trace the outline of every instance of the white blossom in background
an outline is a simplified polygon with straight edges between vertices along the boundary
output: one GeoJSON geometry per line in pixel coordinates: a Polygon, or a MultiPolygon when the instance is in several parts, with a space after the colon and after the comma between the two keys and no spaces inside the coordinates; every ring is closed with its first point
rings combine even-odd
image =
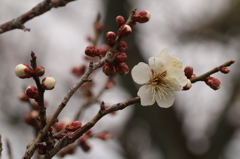
{"type": "Polygon", "coordinates": [[[137,94],[141,100],[141,105],[145,106],[149,105],[153,105],[156,101],[159,106],[165,108],[171,107],[174,101],[175,97],[173,91],[181,91],[188,81],[182,69],[182,62],[174,55],[169,55],[167,49],[162,49],[158,56],[159,57],[153,57],[149,58],[149,65],[145,63],[141,62],[137,65],[133,67],[131,74],[134,81],[138,84],[142,85],[139,90],[137,94]]]}

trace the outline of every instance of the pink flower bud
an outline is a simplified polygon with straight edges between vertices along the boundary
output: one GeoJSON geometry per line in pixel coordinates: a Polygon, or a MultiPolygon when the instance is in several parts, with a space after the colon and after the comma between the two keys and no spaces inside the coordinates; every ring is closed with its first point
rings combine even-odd
{"type": "Polygon", "coordinates": [[[121,51],[125,51],[126,50],[128,46],[126,42],[124,41],[120,41],[117,47],[117,50],[121,51]]]}
{"type": "Polygon", "coordinates": [[[65,130],[72,132],[73,132],[82,127],[82,123],[78,121],[73,121],[75,122],[69,123],[70,124],[66,125],[65,130]]]}
{"type": "Polygon", "coordinates": [[[216,78],[212,77],[208,76],[210,77],[206,77],[205,82],[206,84],[214,90],[216,90],[220,89],[220,86],[221,82],[216,78]]]}
{"type": "Polygon", "coordinates": [[[61,133],[59,136],[60,140],[61,139],[67,135],[69,134],[73,134],[73,132],[68,132],[66,133],[61,133]]]}
{"type": "Polygon", "coordinates": [[[42,81],[42,85],[43,89],[48,90],[50,90],[54,88],[56,83],[56,81],[53,77],[49,76],[47,77],[45,77],[42,81]]]}
{"type": "Polygon", "coordinates": [[[111,76],[115,74],[116,72],[115,66],[109,63],[105,63],[102,68],[103,72],[108,76],[111,76]]]}
{"type": "Polygon", "coordinates": [[[89,45],[88,45],[85,50],[85,53],[87,56],[94,57],[99,55],[99,50],[94,47],[95,46],[89,45]]]}
{"type": "Polygon", "coordinates": [[[102,31],[104,27],[102,23],[101,22],[97,22],[96,24],[95,22],[95,29],[99,32],[101,32],[102,31]]]}
{"type": "Polygon", "coordinates": [[[185,76],[189,79],[190,79],[193,73],[193,67],[189,66],[186,66],[184,70],[185,76]]]}
{"type": "Polygon", "coordinates": [[[129,36],[132,32],[132,30],[130,26],[126,24],[123,25],[119,28],[118,33],[119,37],[123,38],[129,36]]]}
{"type": "MultiPolygon", "coordinates": [[[[31,104],[33,109],[35,110],[39,110],[39,107],[38,102],[34,102],[32,103],[31,104]]],[[[44,107],[46,108],[48,103],[46,102],[48,101],[44,100],[44,107]]]]}
{"type": "Polygon", "coordinates": [[[106,33],[106,43],[110,45],[111,46],[113,46],[115,43],[116,38],[116,34],[114,32],[110,31],[106,33]]]}
{"type": "Polygon", "coordinates": [[[88,152],[90,149],[91,148],[89,144],[84,140],[82,140],[82,136],[78,141],[79,142],[79,146],[81,146],[82,150],[86,152],[88,152]]]}
{"type": "Polygon", "coordinates": [[[23,79],[25,78],[29,78],[33,76],[34,70],[32,68],[31,69],[29,65],[25,64],[20,64],[15,67],[15,72],[16,76],[23,79]]]}
{"type": "Polygon", "coordinates": [[[39,145],[37,148],[37,152],[41,155],[47,154],[46,153],[46,145],[39,145]]]}
{"type": "Polygon", "coordinates": [[[118,53],[114,55],[114,61],[118,63],[125,62],[127,59],[127,55],[125,53],[121,52],[122,53],[118,53]]]}
{"type": "Polygon", "coordinates": [[[150,20],[151,14],[147,11],[142,11],[138,13],[133,16],[133,20],[140,23],[144,23],[149,21],[150,20]]]}
{"type": "Polygon", "coordinates": [[[116,68],[116,72],[121,75],[126,75],[129,71],[129,69],[126,63],[122,62],[122,63],[117,64],[116,68]]]}
{"type": "Polygon", "coordinates": [[[226,74],[230,72],[229,68],[225,67],[220,67],[219,69],[221,73],[222,73],[226,74]]]}
{"type": "Polygon", "coordinates": [[[37,125],[36,118],[39,114],[39,111],[35,110],[32,110],[29,114],[25,115],[24,118],[25,123],[31,126],[37,126],[36,123],[37,125]]]}
{"type": "Polygon", "coordinates": [[[38,91],[37,87],[33,86],[35,85],[31,85],[27,87],[25,91],[25,94],[30,98],[34,99],[38,99],[38,91]]]}
{"type": "Polygon", "coordinates": [[[105,44],[104,44],[102,45],[101,45],[98,47],[99,53],[102,57],[104,57],[109,49],[109,46],[105,44]]]}
{"type": "Polygon", "coordinates": [[[183,90],[189,90],[192,86],[192,84],[190,80],[188,78],[188,81],[186,85],[187,86],[184,86],[183,90]]]}
{"type": "Polygon", "coordinates": [[[112,134],[108,132],[104,132],[99,134],[98,133],[97,138],[98,138],[102,140],[107,140],[112,138],[112,134]]]}
{"type": "Polygon", "coordinates": [[[190,79],[195,78],[196,78],[196,75],[194,74],[192,74],[190,78],[190,79]]]}
{"type": "Polygon", "coordinates": [[[125,22],[125,18],[122,16],[117,16],[116,19],[116,23],[119,27],[123,25],[125,22]]]}
{"type": "Polygon", "coordinates": [[[53,128],[58,132],[64,130],[67,124],[68,122],[69,124],[70,119],[66,118],[63,119],[53,124],[53,128]]]}
{"type": "Polygon", "coordinates": [[[40,77],[44,75],[45,71],[45,68],[42,66],[37,66],[35,70],[34,71],[36,77],[40,77]]]}
{"type": "Polygon", "coordinates": [[[135,21],[133,21],[128,25],[132,27],[136,25],[138,23],[135,21]]]}
{"type": "Polygon", "coordinates": [[[82,65],[79,67],[73,67],[71,70],[71,71],[75,76],[79,77],[83,75],[86,70],[86,65],[82,65]]]}
{"type": "Polygon", "coordinates": [[[29,97],[23,92],[20,92],[18,95],[18,99],[20,99],[22,101],[27,101],[28,102],[29,101],[29,97]]]}
{"type": "Polygon", "coordinates": [[[115,78],[109,77],[108,81],[106,82],[108,83],[106,83],[104,88],[107,89],[109,89],[113,87],[116,83],[114,79],[115,78]]]}

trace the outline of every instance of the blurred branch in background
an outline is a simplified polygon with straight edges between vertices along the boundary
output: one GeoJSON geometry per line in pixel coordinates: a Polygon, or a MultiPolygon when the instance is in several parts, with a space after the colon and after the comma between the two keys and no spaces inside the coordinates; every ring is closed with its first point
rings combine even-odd
{"type": "Polygon", "coordinates": [[[230,0],[229,2],[229,6],[224,10],[216,18],[209,22],[205,24],[201,24],[196,27],[194,27],[188,31],[182,33],[182,37],[191,39],[198,38],[211,39],[219,41],[227,41],[229,37],[234,36],[239,36],[240,32],[240,9],[239,11],[240,5],[240,1],[238,0],[230,0]]]}
{"type": "Polygon", "coordinates": [[[1,25],[0,26],[0,34],[11,30],[17,29],[21,29],[25,31],[30,31],[30,29],[24,26],[24,22],[25,23],[30,20],[36,17],[37,16],[39,16],[52,9],[53,8],[64,7],[68,3],[76,0],[55,0],[53,1],[49,0],[45,0],[38,4],[29,11],[16,18],[1,25]]]}

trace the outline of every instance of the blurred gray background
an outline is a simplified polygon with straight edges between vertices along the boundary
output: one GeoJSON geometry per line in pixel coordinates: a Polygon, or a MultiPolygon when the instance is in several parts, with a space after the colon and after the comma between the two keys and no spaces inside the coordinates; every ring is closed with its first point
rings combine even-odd
{"type": "MultiPolygon", "coordinates": [[[[3,158],[7,158],[6,145],[6,139],[10,140],[13,158],[19,158],[23,156],[27,143],[32,140],[34,136],[32,128],[24,123],[23,116],[29,112],[28,106],[17,99],[17,94],[27,86],[34,83],[32,79],[23,80],[15,77],[14,70],[15,66],[20,63],[29,63],[31,50],[38,55],[38,64],[46,68],[46,75],[50,75],[56,78],[57,84],[54,90],[46,92],[45,96],[49,103],[46,114],[51,115],[57,107],[68,90],[77,80],[70,72],[71,68],[84,63],[83,59],[85,47],[90,44],[86,39],[88,35],[93,35],[92,24],[99,12],[102,17],[101,21],[105,24],[103,34],[109,31],[118,31],[115,22],[115,17],[121,15],[127,18],[133,8],[137,8],[137,11],[148,10],[152,15],[150,21],[133,27],[133,33],[126,40],[129,46],[127,51],[128,57],[127,63],[130,69],[140,61],[146,62],[150,56],[156,56],[162,48],[168,48],[169,54],[176,54],[183,62],[184,66],[191,65],[194,69],[194,74],[199,75],[229,60],[236,60],[235,64],[230,67],[230,72],[227,76],[220,73],[213,75],[222,81],[221,90],[214,91],[202,82],[195,83],[189,91],[177,92],[177,97],[174,105],[168,109],[163,109],[155,105],[148,107],[143,107],[137,104],[119,112],[115,116],[110,115],[101,120],[93,130],[97,132],[108,130],[113,133],[114,139],[105,142],[94,139],[90,141],[92,147],[90,152],[86,153],[79,148],[76,153],[65,157],[66,159],[83,158],[92,159],[96,158],[133,159],[238,159],[240,154],[240,137],[239,128],[240,120],[239,89],[240,77],[239,73],[240,31],[240,0],[197,0],[193,1],[181,0],[153,0],[149,1],[139,0],[91,0],[86,1],[80,0],[69,3],[66,7],[54,9],[41,16],[35,18],[25,24],[31,31],[14,30],[0,35],[0,83],[0,127],[0,133],[3,139],[3,158]]],[[[132,82],[131,74],[121,77],[117,77],[118,81],[116,88],[104,93],[101,99],[110,104],[117,103],[136,96],[139,86],[132,82]]],[[[6,22],[28,11],[41,1],[26,0],[22,1],[14,0],[0,0],[0,24],[6,22]]],[[[61,114],[59,118],[73,118],[75,111],[81,104],[83,100],[75,95],[61,114]]],[[[98,109],[98,104],[86,110],[82,122],[86,122],[94,116],[98,109]]],[[[97,92],[106,78],[100,70],[96,75],[98,79],[95,90],[97,92]]],[[[105,43],[102,35],[99,45],[105,43]]]]}

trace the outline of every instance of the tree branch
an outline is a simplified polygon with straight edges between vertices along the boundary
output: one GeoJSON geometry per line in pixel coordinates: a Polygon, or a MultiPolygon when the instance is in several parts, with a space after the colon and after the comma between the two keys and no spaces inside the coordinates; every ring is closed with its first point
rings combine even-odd
{"type": "Polygon", "coordinates": [[[50,159],[58,152],[64,147],[65,147],[70,144],[77,140],[80,137],[86,132],[94,126],[100,119],[106,115],[115,111],[121,110],[135,103],[137,103],[140,101],[140,97],[136,97],[125,101],[121,103],[118,103],[113,105],[107,109],[103,109],[103,107],[101,107],[98,113],[86,124],[82,127],[76,131],[71,135],[67,135],[60,141],[59,142],[54,148],[54,149],[47,154],[45,155],[44,159],[50,159]]]}
{"type": "Polygon", "coordinates": [[[216,67],[209,71],[197,77],[190,79],[192,84],[193,83],[194,83],[198,81],[204,81],[206,77],[207,77],[217,72],[219,72],[219,68],[223,67],[227,67],[232,65],[235,61],[229,61],[227,62],[226,62],[218,67],[216,67]]]}
{"type": "Polygon", "coordinates": [[[74,1],[76,0],[44,0],[38,4],[29,11],[23,14],[16,18],[5,23],[0,25],[0,34],[1,34],[8,31],[16,29],[21,29],[25,31],[30,31],[30,29],[24,26],[24,22],[25,23],[30,20],[36,17],[41,15],[50,10],[53,8],[62,7],[66,5],[66,4],[70,2],[74,1]]]}
{"type": "MultiPolygon", "coordinates": [[[[33,140],[28,144],[27,149],[22,159],[30,159],[33,155],[37,147],[37,143],[42,142],[42,141],[44,137],[48,132],[49,128],[56,122],[59,115],[66,105],[72,96],[83,83],[91,81],[89,78],[90,75],[97,69],[103,66],[104,64],[105,63],[111,60],[112,60],[113,56],[116,51],[118,45],[121,39],[120,37],[117,37],[115,43],[113,47],[108,50],[104,58],[103,58],[98,62],[94,63],[92,62],[91,61],[87,70],[75,85],[71,87],[67,94],[66,94],[64,98],[60,104],[57,109],[54,113],[52,117],[46,125],[34,140],[33,140]]],[[[130,14],[129,19],[133,19],[132,18],[132,17],[135,13],[136,9],[133,9],[131,13],[130,14]]],[[[79,134],[77,134],[77,137],[80,137],[81,135],[81,131],[79,136],[79,134]]],[[[75,138],[74,138],[70,141],[74,141],[77,139],[75,138]]],[[[127,24],[132,22],[129,20],[127,23],[127,24]]],[[[67,2],[74,1],[72,0],[68,0],[67,2]]],[[[63,142],[66,140],[62,140],[59,142],[63,142]]],[[[65,1],[63,0],[59,0],[60,2],[65,1]]],[[[138,99],[139,100],[140,100],[139,96],[138,99]]],[[[62,147],[60,147],[59,151],[62,147]]],[[[54,0],[50,1],[52,2],[54,0]]],[[[84,132],[84,131],[82,132],[83,134],[84,132]]],[[[57,153],[56,151],[55,155],[57,153]]],[[[91,128],[93,125],[90,127],[91,128]]],[[[69,144],[68,142],[67,145],[69,144]]],[[[54,150],[56,149],[55,147],[54,150]]]]}

